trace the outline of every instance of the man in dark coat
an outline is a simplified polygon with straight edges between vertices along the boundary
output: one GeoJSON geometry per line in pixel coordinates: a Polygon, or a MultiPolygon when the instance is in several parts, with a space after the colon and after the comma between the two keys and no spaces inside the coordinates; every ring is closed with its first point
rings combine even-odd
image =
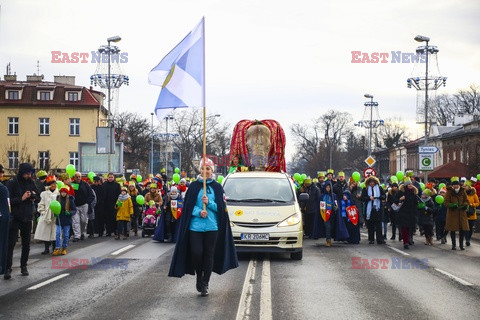
{"type": "Polygon", "coordinates": [[[96,176],[93,179],[93,184],[91,187],[95,193],[97,199],[96,204],[94,209],[95,213],[95,228],[98,233],[99,237],[102,237],[104,233],[105,227],[106,216],[104,207],[105,197],[105,191],[100,177],[96,176]]]}
{"type": "Polygon", "coordinates": [[[93,208],[96,197],[94,193],[89,184],[82,180],[82,176],[80,172],[75,172],[74,177],[74,181],[79,186],[74,188],[75,192],[75,199],[74,199],[77,212],[72,218],[72,227],[74,235],[73,242],[84,239],[84,234],[87,230],[87,225],[89,217],[94,218],[94,216],[92,215],[94,208],[93,208]]]}
{"type": "Polygon", "coordinates": [[[320,191],[315,184],[312,184],[312,179],[306,178],[303,185],[297,192],[297,198],[300,193],[305,193],[309,194],[308,200],[300,203],[301,210],[303,215],[304,229],[304,233],[306,237],[310,238],[312,234],[313,223],[315,214],[319,214],[320,191]]]}
{"type": "Polygon", "coordinates": [[[0,163],[0,274],[4,274],[5,272],[6,261],[8,249],[8,232],[10,216],[10,212],[8,203],[9,193],[7,187],[1,182],[4,172],[3,167],[0,163]]]}
{"type": "Polygon", "coordinates": [[[108,173],[107,181],[103,183],[103,187],[105,192],[104,205],[104,210],[106,218],[106,236],[111,236],[111,232],[116,232],[116,213],[115,204],[121,192],[121,188],[120,184],[115,181],[114,173],[108,173]]]}
{"type": "Polygon", "coordinates": [[[333,191],[335,194],[338,202],[341,198],[342,199],[344,191],[347,190],[348,190],[348,184],[346,180],[345,181],[345,176],[344,172],[338,172],[337,178],[337,182],[333,185],[333,191]]]}
{"type": "MultiPolygon", "coordinates": [[[[177,241],[169,272],[169,277],[181,277],[186,274],[195,275],[194,268],[192,264],[192,256],[190,252],[189,237],[189,228],[193,210],[197,199],[196,197],[201,190],[203,186],[202,182],[196,181],[192,183],[187,191],[179,224],[177,241]]],[[[210,185],[214,190],[215,198],[215,202],[217,206],[218,236],[215,249],[214,256],[213,273],[222,274],[229,270],[238,267],[238,262],[235,248],[224,194],[222,186],[214,180],[210,185]]]]}
{"type": "Polygon", "coordinates": [[[413,242],[410,234],[412,229],[415,228],[416,222],[416,218],[418,199],[418,189],[415,187],[410,179],[407,179],[400,187],[398,192],[395,195],[393,202],[398,205],[402,204],[397,216],[397,223],[400,228],[401,226],[401,231],[404,247],[405,249],[409,249],[409,245],[413,244],[413,242]]]}
{"type": "Polygon", "coordinates": [[[385,192],[381,186],[379,180],[374,176],[369,176],[365,182],[365,188],[362,190],[361,199],[365,204],[365,212],[368,231],[369,244],[374,244],[374,238],[376,238],[377,244],[385,244],[385,242],[382,233],[383,209],[384,211],[383,204],[386,197],[385,192]]]}
{"type": "Polygon", "coordinates": [[[9,192],[12,218],[9,230],[9,244],[6,265],[6,270],[4,276],[5,279],[11,279],[13,252],[17,239],[19,229],[22,241],[21,266],[21,274],[25,276],[29,275],[27,268],[27,264],[30,248],[30,237],[31,233],[34,208],[34,203],[40,201],[40,195],[31,176],[35,173],[32,165],[28,163],[23,163],[19,165],[18,174],[6,184],[9,192]]]}

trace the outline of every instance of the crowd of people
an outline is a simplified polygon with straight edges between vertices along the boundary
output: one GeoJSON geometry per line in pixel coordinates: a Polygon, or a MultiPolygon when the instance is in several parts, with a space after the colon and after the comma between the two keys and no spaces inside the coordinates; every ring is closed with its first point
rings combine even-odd
{"type": "MultiPolygon", "coordinates": [[[[142,236],[152,235],[154,240],[162,242],[174,242],[177,222],[182,212],[183,202],[189,183],[183,173],[178,183],[169,182],[163,169],[161,174],[151,175],[145,180],[138,179],[134,173],[128,180],[123,177],[116,177],[112,172],[105,175],[85,176],[76,171],[71,175],[66,173],[56,176],[41,170],[36,173],[31,163],[21,163],[17,175],[1,185],[6,190],[1,199],[10,202],[5,207],[5,216],[0,215],[2,226],[8,235],[2,242],[4,247],[0,253],[6,257],[1,270],[5,279],[11,279],[13,251],[20,232],[22,247],[20,267],[22,276],[29,275],[27,266],[30,249],[31,234],[34,234],[33,239],[44,243],[43,255],[51,254],[55,256],[66,255],[70,241],[75,242],[83,241],[87,238],[102,237],[112,237],[116,240],[138,237],[140,228],[145,224],[149,224],[152,232],[146,234],[142,228],[142,236]],[[58,202],[58,211],[52,206],[58,202]]],[[[1,167],[0,174],[4,174],[3,167],[1,167]]]]}
{"type": "Polygon", "coordinates": [[[425,237],[425,245],[433,245],[434,237],[441,244],[447,244],[447,234],[450,233],[451,250],[457,250],[457,232],[460,251],[469,246],[477,218],[476,211],[479,206],[480,184],[476,177],[466,178],[453,177],[440,180],[430,179],[425,184],[411,171],[407,171],[405,176],[398,180],[393,175],[386,185],[380,183],[379,179],[371,174],[363,183],[353,177],[346,179],[344,172],[338,172],[336,179],[333,172],[330,168],[327,172],[319,172],[317,178],[313,179],[307,177],[300,183],[292,177],[297,185],[297,193],[309,193],[308,200],[300,203],[303,216],[305,237],[313,239],[325,238],[327,247],[332,246],[332,240],[355,244],[360,243],[360,227],[366,226],[368,233],[368,244],[386,244],[388,225],[391,225],[391,240],[403,241],[404,250],[414,244],[413,235],[418,232],[425,237]]]}

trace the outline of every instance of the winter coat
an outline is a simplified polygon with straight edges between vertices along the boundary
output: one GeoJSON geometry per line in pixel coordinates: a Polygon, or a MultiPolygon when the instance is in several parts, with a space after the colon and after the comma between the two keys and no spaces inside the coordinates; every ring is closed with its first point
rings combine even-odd
{"type": "Polygon", "coordinates": [[[458,231],[462,230],[465,231],[469,230],[468,220],[466,213],[466,208],[469,204],[467,196],[464,187],[461,187],[459,192],[457,194],[451,186],[448,186],[446,194],[444,204],[447,208],[447,213],[445,229],[447,231],[458,231]],[[450,205],[455,203],[457,204],[457,208],[451,208],[450,205]]]}
{"type": "Polygon", "coordinates": [[[40,198],[40,194],[37,189],[35,183],[32,179],[25,180],[23,176],[25,173],[34,171],[33,167],[28,163],[22,163],[19,167],[19,171],[16,177],[13,178],[7,182],[7,186],[10,196],[11,213],[14,219],[25,222],[33,220],[34,202],[39,202],[40,198]],[[22,200],[22,197],[26,191],[31,191],[32,197],[29,199],[22,200]]]}
{"type": "Polygon", "coordinates": [[[117,200],[121,202],[121,206],[118,205],[118,201],[115,205],[115,209],[117,210],[116,221],[130,221],[131,219],[131,215],[133,215],[133,205],[130,195],[125,201],[117,200]]]}
{"type": "Polygon", "coordinates": [[[420,198],[419,204],[418,202],[417,207],[417,211],[418,223],[419,225],[428,226],[433,226],[433,217],[435,210],[435,205],[430,196],[429,198],[423,199],[420,198]]]}
{"type": "MultiPolygon", "coordinates": [[[[192,214],[199,192],[202,192],[203,183],[196,181],[191,183],[186,194],[182,214],[179,221],[178,234],[177,240],[168,276],[173,277],[181,277],[186,274],[194,275],[194,269],[192,263],[192,255],[190,251],[189,234],[190,236],[189,228],[192,214]]],[[[236,252],[227,209],[223,187],[218,182],[214,181],[210,184],[215,194],[215,202],[217,206],[217,210],[218,234],[214,254],[213,271],[218,274],[222,274],[231,269],[238,267],[237,253],[236,252]]]]}
{"type": "Polygon", "coordinates": [[[335,194],[339,202],[342,198],[343,196],[343,192],[346,190],[348,190],[348,184],[346,180],[343,180],[342,183],[339,179],[333,186],[333,191],[335,194]]]}
{"type": "Polygon", "coordinates": [[[102,184],[105,193],[104,202],[104,210],[111,213],[114,208],[115,208],[115,204],[121,192],[121,188],[120,184],[114,181],[112,182],[107,181],[102,184]]]}
{"type": "Polygon", "coordinates": [[[467,192],[467,196],[470,207],[473,208],[473,215],[467,216],[468,220],[471,220],[476,221],[477,219],[476,209],[480,204],[480,202],[475,190],[473,188],[468,191],[467,192]]]}
{"type": "Polygon", "coordinates": [[[403,185],[401,185],[398,192],[395,195],[393,203],[398,204],[403,203],[397,215],[397,224],[400,226],[410,228],[414,228],[416,224],[416,219],[418,199],[418,190],[415,186],[414,188],[409,190],[403,185]],[[400,198],[405,195],[405,199],[401,202],[400,198]]]}
{"type": "Polygon", "coordinates": [[[35,232],[34,239],[44,241],[52,241],[56,239],[56,231],[55,216],[50,208],[50,203],[55,200],[56,200],[59,194],[59,192],[56,188],[53,192],[49,189],[40,193],[40,201],[38,205],[38,211],[40,215],[36,230],[35,232]]]}
{"type": "Polygon", "coordinates": [[[372,201],[369,195],[368,196],[369,179],[374,179],[379,188],[380,194],[379,198],[380,202],[380,210],[374,210],[373,207],[370,216],[370,221],[376,221],[374,222],[382,221],[383,223],[384,219],[383,211],[384,209],[384,202],[386,198],[386,195],[384,190],[380,185],[379,181],[376,177],[372,176],[370,176],[365,182],[365,188],[362,189],[361,197],[360,198],[363,203],[365,203],[365,209],[367,206],[368,202],[372,201]]]}
{"type": "Polygon", "coordinates": [[[161,194],[157,192],[156,192],[153,197],[151,192],[148,192],[145,196],[145,203],[147,203],[151,200],[153,200],[158,206],[162,206],[163,202],[163,200],[161,194]]]}
{"type": "MultiPolygon", "coordinates": [[[[301,211],[307,214],[311,215],[315,214],[319,212],[320,191],[318,188],[315,184],[311,184],[310,186],[306,187],[304,187],[304,192],[310,195],[307,201],[303,201],[300,203],[301,211]]],[[[300,193],[300,188],[297,193],[297,197],[298,197],[300,193]]]]}
{"type": "Polygon", "coordinates": [[[0,182],[0,274],[3,274],[5,271],[5,267],[8,248],[8,235],[10,215],[9,206],[8,202],[9,194],[7,187],[0,182]]]}
{"type": "Polygon", "coordinates": [[[75,206],[74,196],[68,194],[66,198],[62,198],[60,194],[57,198],[57,201],[59,201],[61,205],[61,211],[55,223],[60,226],[63,227],[68,225],[72,225],[72,216],[76,214],[77,213],[76,204],[75,206]],[[69,204],[69,214],[66,213],[66,202],[68,198],[69,204]]]}

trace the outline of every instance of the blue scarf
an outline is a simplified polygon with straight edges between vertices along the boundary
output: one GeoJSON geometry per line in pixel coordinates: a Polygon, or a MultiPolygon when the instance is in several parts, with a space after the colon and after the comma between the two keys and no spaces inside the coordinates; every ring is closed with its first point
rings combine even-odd
{"type": "Polygon", "coordinates": [[[349,207],[351,204],[350,200],[348,198],[346,201],[342,199],[341,203],[342,203],[341,211],[342,215],[343,218],[347,217],[346,212],[346,207],[349,207]]]}
{"type": "Polygon", "coordinates": [[[378,184],[374,184],[376,185],[372,188],[371,186],[368,186],[367,192],[369,197],[373,196],[375,198],[373,201],[371,200],[367,203],[367,207],[366,212],[367,220],[370,220],[371,210],[372,212],[372,206],[375,207],[376,211],[379,211],[381,206],[380,195],[380,189],[378,184]]]}

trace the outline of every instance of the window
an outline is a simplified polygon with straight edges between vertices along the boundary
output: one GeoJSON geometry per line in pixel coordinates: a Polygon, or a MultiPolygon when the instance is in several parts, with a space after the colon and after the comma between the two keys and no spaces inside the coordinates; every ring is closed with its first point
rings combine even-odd
{"type": "Polygon", "coordinates": [[[50,91],[41,91],[40,94],[40,100],[51,100],[50,97],[50,93],[51,95],[50,91]]]}
{"type": "Polygon", "coordinates": [[[40,135],[49,135],[49,118],[39,118],[40,128],[40,135]]]}
{"type": "Polygon", "coordinates": [[[68,101],[78,101],[78,92],[68,92],[68,101]]]}
{"type": "Polygon", "coordinates": [[[48,168],[49,164],[49,152],[47,151],[40,151],[39,154],[39,167],[40,169],[44,169],[48,168]]]}
{"type": "Polygon", "coordinates": [[[69,163],[77,167],[79,166],[79,159],[78,152],[69,152],[69,163]]]}
{"type": "Polygon", "coordinates": [[[9,117],[8,120],[8,134],[11,135],[18,135],[19,133],[19,118],[17,117],[9,117]]]}
{"type": "Polygon", "coordinates": [[[19,91],[8,91],[8,99],[11,100],[19,100],[19,91]]]}
{"type": "Polygon", "coordinates": [[[80,135],[80,119],[78,118],[70,118],[70,133],[71,137],[73,135],[77,136],[80,135]]]}
{"type": "Polygon", "coordinates": [[[8,165],[9,169],[17,169],[18,167],[18,151],[9,151],[8,154],[8,165]]]}

